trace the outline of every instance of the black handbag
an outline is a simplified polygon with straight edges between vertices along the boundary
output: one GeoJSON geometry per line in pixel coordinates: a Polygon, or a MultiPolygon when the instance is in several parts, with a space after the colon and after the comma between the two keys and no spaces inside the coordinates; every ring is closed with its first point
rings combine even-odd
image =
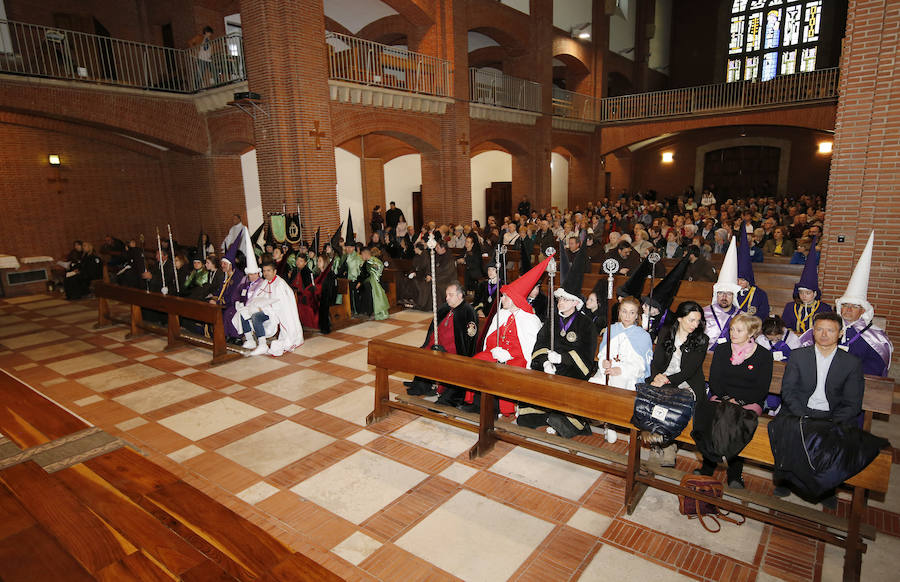
{"type": "Polygon", "coordinates": [[[630,423],[639,429],[658,436],[661,440],[660,446],[667,446],[680,435],[691,419],[694,409],[695,397],[692,390],[679,388],[670,384],[659,387],[646,383],[639,383],[635,385],[636,393],[633,414],[630,423]]]}
{"type": "Polygon", "coordinates": [[[718,459],[723,458],[730,459],[738,455],[752,439],[758,425],[758,417],[754,411],[745,409],[738,403],[729,399],[720,401],[711,401],[707,403],[709,416],[709,425],[708,430],[701,432],[696,430],[693,436],[699,450],[707,457],[718,459]]]}

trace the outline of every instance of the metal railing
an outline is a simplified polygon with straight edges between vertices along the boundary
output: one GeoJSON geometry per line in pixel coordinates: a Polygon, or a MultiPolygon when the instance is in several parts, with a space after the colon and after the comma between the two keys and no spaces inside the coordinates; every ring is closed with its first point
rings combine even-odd
{"type": "Polygon", "coordinates": [[[114,85],[169,92],[188,93],[246,80],[242,38],[239,34],[211,39],[206,44],[186,49],[176,49],[117,39],[74,31],[12,21],[0,20],[0,72],[7,73],[114,85]]]}
{"type": "Polygon", "coordinates": [[[470,94],[470,100],[473,102],[496,106],[535,112],[541,112],[541,84],[526,80],[506,75],[498,71],[470,68],[469,86],[470,94]]]}
{"type": "Polygon", "coordinates": [[[327,31],[325,36],[329,62],[329,76],[333,79],[378,86],[404,91],[446,97],[450,96],[450,63],[445,60],[411,51],[404,48],[386,45],[339,33],[327,31]]]}
{"type": "Polygon", "coordinates": [[[591,96],[577,93],[561,89],[557,87],[553,87],[553,116],[562,117],[581,120],[596,121],[600,107],[600,100],[591,96]]]}
{"type": "Polygon", "coordinates": [[[749,81],[710,85],[600,99],[596,122],[614,122],[664,117],[673,117],[735,111],[791,104],[836,100],[838,95],[839,68],[832,68],[776,77],[770,81],[760,82],[749,81]]]}

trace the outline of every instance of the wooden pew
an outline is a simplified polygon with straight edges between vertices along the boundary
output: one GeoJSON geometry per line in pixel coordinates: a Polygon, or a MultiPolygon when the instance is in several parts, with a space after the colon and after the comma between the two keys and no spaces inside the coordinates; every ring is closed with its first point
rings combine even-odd
{"type": "MultiPolygon", "coordinates": [[[[862,525],[868,491],[886,493],[890,477],[892,450],[887,446],[868,467],[844,483],[853,488],[849,517],[845,519],[769,496],[727,489],[725,498],[715,499],[680,487],[682,472],[640,461],[641,438],[639,430],[630,424],[634,401],[634,392],[558,376],[551,377],[541,372],[505,366],[450,354],[433,352],[373,339],[368,345],[368,363],[376,367],[375,399],[373,412],[367,417],[367,423],[377,422],[389,415],[394,408],[433,418],[476,432],[479,438],[468,454],[473,458],[486,454],[500,440],[623,477],[626,483],[624,500],[629,514],[634,510],[644,489],[650,487],[707,501],[727,510],[845,548],[844,580],[860,580],[861,553],[865,551],[863,537],[874,538],[874,528],[862,525]],[[626,428],[629,434],[628,452],[623,455],[502,422],[495,423],[494,402],[496,397],[532,403],[536,407],[594,419],[626,428]],[[481,391],[481,412],[477,417],[412,397],[402,396],[396,400],[390,400],[389,375],[393,372],[404,372],[481,391]]],[[[765,467],[774,463],[764,421],[740,456],[765,467]]],[[[677,440],[691,445],[690,424],[677,440]]]]}
{"type": "Polygon", "coordinates": [[[212,346],[213,356],[210,365],[217,365],[241,357],[239,353],[227,351],[223,317],[223,310],[217,305],[199,301],[126,287],[99,281],[95,284],[94,292],[98,300],[98,328],[109,326],[113,323],[110,317],[109,300],[130,304],[130,332],[126,338],[142,335],[142,329],[156,331],[153,327],[146,326],[142,320],[141,307],[167,313],[167,322],[166,333],[168,341],[167,350],[179,347],[182,342],[209,347],[209,343],[181,333],[180,317],[184,317],[212,325],[212,346]]]}

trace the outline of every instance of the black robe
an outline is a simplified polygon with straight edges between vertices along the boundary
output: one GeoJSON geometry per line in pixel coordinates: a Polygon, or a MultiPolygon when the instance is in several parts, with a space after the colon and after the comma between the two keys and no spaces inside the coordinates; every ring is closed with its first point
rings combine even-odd
{"type": "Polygon", "coordinates": [[[472,306],[476,313],[481,310],[486,317],[498,296],[497,291],[500,284],[499,280],[493,285],[495,293],[489,293],[492,285],[489,281],[485,279],[478,282],[475,292],[472,306]]]}
{"type": "MultiPolygon", "coordinates": [[[[453,309],[454,345],[457,355],[470,357],[477,352],[477,316],[471,305],[464,301],[460,305],[453,309]]],[[[466,389],[452,385],[444,385],[444,390],[437,402],[445,405],[456,406],[463,404],[465,400],[466,389]]],[[[449,305],[445,303],[437,310],[437,318],[440,325],[451,311],[449,305]]],[[[427,348],[432,341],[435,325],[431,322],[422,348],[427,348]]],[[[417,376],[413,381],[426,382],[430,381],[417,376]]]]}
{"type": "Polygon", "coordinates": [[[527,299],[535,313],[542,323],[546,322],[548,309],[548,297],[542,292],[540,292],[534,299],[527,299]]]}
{"type": "MultiPolygon", "coordinates": [[[[556,364],[556,375],[586,380],[591,377],[596,370],[596,363],[594,359],[597,352],[597,343],[598,333],[591,319],[577,310],[567,318],[563,318],[565,322],[572,321],[567,331],[561,336],[560,317],[558,313],[553,315],[554,351],[560,354],[562,363],[556,364]]],[[[531,369],[543,371],[543,364],[547,361],[550,348],[550,322],[545,322],[537,336],[531,362],[531,369]]]]}

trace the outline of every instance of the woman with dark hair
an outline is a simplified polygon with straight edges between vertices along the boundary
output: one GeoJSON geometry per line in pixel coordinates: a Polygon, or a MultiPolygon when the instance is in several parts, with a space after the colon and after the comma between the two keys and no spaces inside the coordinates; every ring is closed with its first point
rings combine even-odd
{"type": "MultiPolygon", "coordinates": [[[[692,390],[695,396],[695,402],[706,401],[705,380],[702,367],[709,341],[705,331],[703,308],[695,301],[684,301],[677,307],[673,322],[661,330],[654,352],[646,382],[658,387],[670,384],[679,388],[692,390]]],[[[659,463],[663,466],[674,466],[677,452],[677,444],[673,443],[664,448],[651,446],[651,452],[661,456],[659,463]]]]}
{"type": "Polygon", "coordinates": [[[382,214],[380,205],[375,205],[372,211],[370,223],[370,227],[372,232],[381,234],[383,230],[384,224],[384,218],[382,214]]]}
{"type": "Polygon", "coordinates": [[[465,253],[463,258],[458,260],[465,263],[464,282],[466,291],[475,291],[479,281],[484,278],[485,274],[482,258],[482,249],[477,237],[475,234],[471,233],[465,237],[464,243],[465,253]]]}

